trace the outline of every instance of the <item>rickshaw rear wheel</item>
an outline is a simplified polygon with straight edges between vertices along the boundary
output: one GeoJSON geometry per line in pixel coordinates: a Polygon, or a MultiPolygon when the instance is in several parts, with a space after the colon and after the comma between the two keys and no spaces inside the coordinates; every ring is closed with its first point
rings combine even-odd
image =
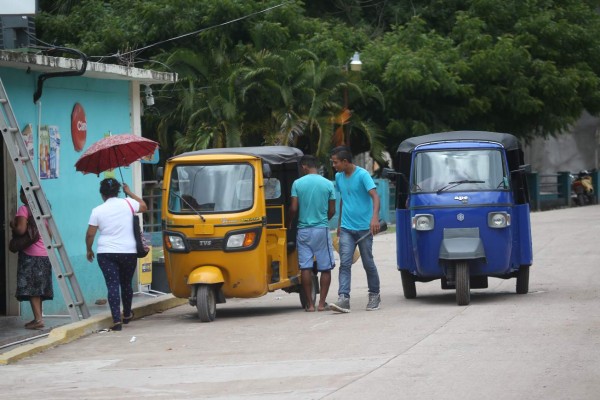
{"type": "Polygon", "coordinates": [[[527,294],[528,292],[529,280],[529,271],[530,267],[528,266],[521,266],[517,274],[516,283],[516,293],[519,294],[527,294]]]}
{"type": "MultiPolygon", "coordinates": [[[[313,304],[316,304],[317,294],[319,291],[319,280],[317,275],[313,274],[312,276],[311,274],[312,286],[311,295],[313,304]]],[[[301,285],[300,285],[299,289],[299,293],[300,301],[302,307],[304,310],[308,306],[308,302],[304,293],[304,291],[301,285]]]]}
{"type": "Polygon", "coordinates": [[[463,261],[456,263],[456,299],[457,305],[462,306],[470,304],[470,283],[469,268],[467,262],[463,261]]]}
{"type": "Polygon", "coordinates": [[[414,299],[417,295],[416,290],[416,286],[414,277],[407,271],[401,269],[401,278],[404,295],[405,299],[414,299]]]}
{"type": "Polygon", "coordinates": [[[210,285],[203,284],[198,286],[196,297],[196,305],[198,313],[199,318],[201,322],[211,322],[215,320],[216,316],[216,295],[215,288],[210,285]]]}

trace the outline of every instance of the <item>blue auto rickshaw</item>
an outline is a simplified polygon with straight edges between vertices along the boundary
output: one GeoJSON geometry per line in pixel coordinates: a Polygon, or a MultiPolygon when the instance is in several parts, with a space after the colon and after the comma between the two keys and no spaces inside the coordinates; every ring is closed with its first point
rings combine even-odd
{"type": "Polygon", "coordinates": [[[529,200],[522,149],[516,137],[505,133],[466,131],[454,131],[414,137],[402,142],[398,149],[395,170],[385,169],[384,176],[394,180],[396,185],[397,260],[405,298],[416,298],[416,282],[427,282],[440,279],[442,289],[455,289],[457,305],[470,304],[470,289],[488,288],[488,277],[507,279],[516,277],[516,293],[527,294],[529,286],[529,270],[532,263],[532,245],[529,200]]]}

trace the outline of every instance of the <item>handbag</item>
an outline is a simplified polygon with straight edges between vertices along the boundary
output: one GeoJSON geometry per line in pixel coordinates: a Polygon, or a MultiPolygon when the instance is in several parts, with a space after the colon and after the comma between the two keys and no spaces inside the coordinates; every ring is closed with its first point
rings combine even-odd
{"type": "Polygon", "coordinates": [[[140,228],[139,216],[135,214],[135,213],[130,203],[125,199],[131,210],[133,215],[133,230],[134,236],[136,243],[136,248],[137,258],[144,258],[148,254],[150,249],[148,244],[140,228]]]}
{"type": "Polygon", "coordinates": [[[9,251],[16,253],[22,251],[26,249],[38,241],[40,237],[40,235],[32,214],[28,207],[27,229],[24,234],[20,235],[15,235],[13,230],[13,236],[9,243],[9,251]]]}

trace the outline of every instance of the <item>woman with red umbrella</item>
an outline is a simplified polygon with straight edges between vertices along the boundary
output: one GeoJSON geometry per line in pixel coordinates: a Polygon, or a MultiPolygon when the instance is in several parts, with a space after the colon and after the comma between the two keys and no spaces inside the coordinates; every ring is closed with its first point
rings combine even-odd
{"type": "Polygon", "coordinates": [[[143,199],[134,194],[129,188],[127,184],[123,183],[123,192],[130,198],[124,199],[118,197],[121,185],[116,179],[108,178],[101,181],[100,186],[100,193],[104,202],[92,210],[86,235],[87,258],[91,263],[94,259],[94,252],[92,248],[96,234],[100,232],[97,245],[97,260],[104,276],[108,291],[108,300],[113,320],[113,325],[111,330],[120,331],[123,323],[128,324],[134,317],[132,310],[133,289],[131,283],[137,264],[137,258],[136,243],[133,230],[132,217],[134,213],[147,211],[147,206],[143,199]],[[123,307],[123,312],[121,315],[120,307],[122,301],[123,307]]]}

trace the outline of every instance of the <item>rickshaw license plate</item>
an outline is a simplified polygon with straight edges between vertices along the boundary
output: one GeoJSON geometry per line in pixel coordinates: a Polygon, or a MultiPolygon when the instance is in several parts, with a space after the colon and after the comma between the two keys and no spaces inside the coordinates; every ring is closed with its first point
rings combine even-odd
{"type": "Polygon", "coordinates": [[[197,234],[213,234],[214,232],[214,225],[210,224],[195,224],[194,227],[194,233],[197,234]]]}

